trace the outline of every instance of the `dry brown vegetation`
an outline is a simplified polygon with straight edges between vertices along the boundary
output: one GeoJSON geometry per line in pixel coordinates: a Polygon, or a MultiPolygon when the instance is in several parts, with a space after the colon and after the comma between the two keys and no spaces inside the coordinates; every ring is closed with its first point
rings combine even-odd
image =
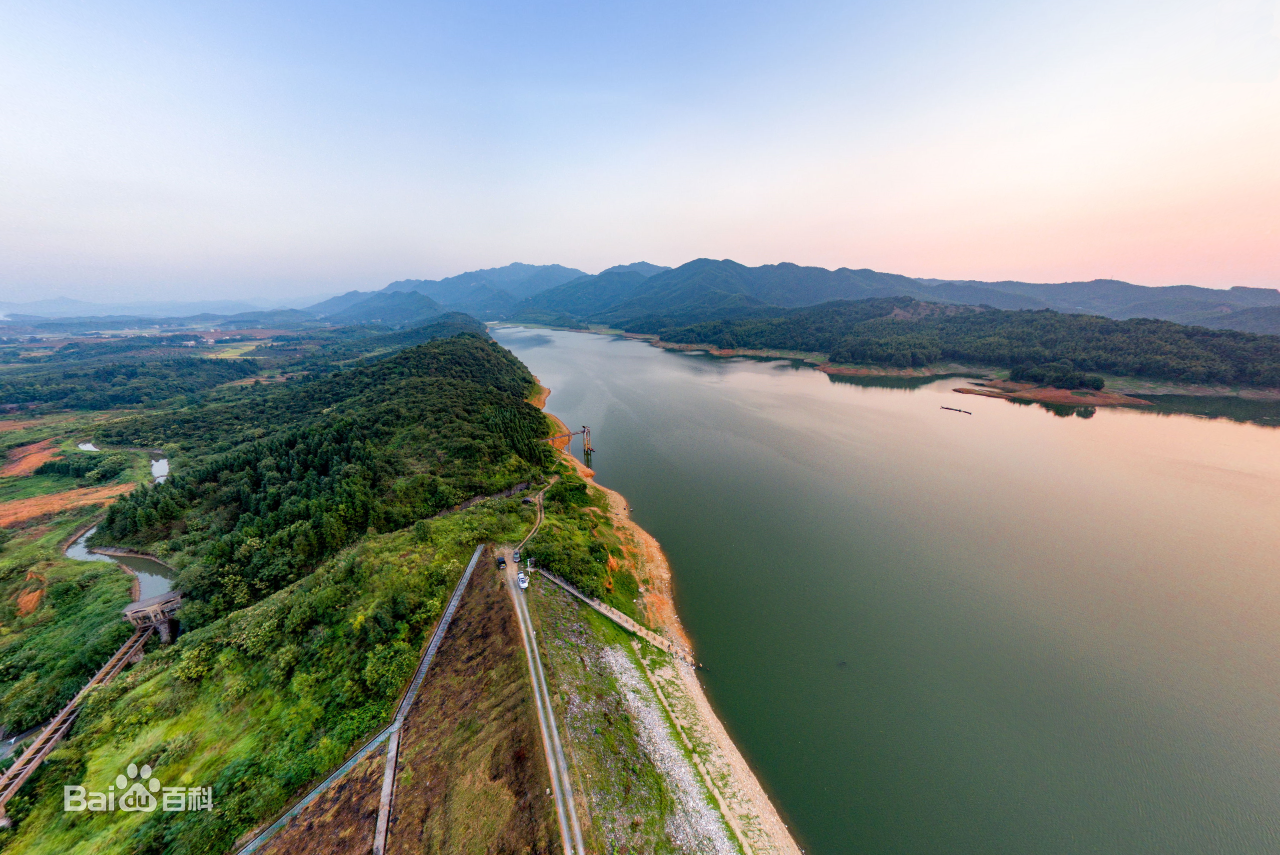
{"type": "Polygon", "coordinates": [[[109,504],[119,496],[134,489],[138,485],[133,482],[96,487],[75,489],[58,493],[0,503],[0,527],[6,527],[72,508],[98,504],[109,504]]]}
{"type": "Polygon", "coordinates": [[[6,420],[0,420],[0,432],[4,432],[41,426],[46,423],[46,419],[8,419],[6,420]]]}
{"type": "Polygon", "coordinates": [[[8,477],[29,475],[45,462],[59,456],[60,452],[54,445],[54,440],[44,440],[39,442],[13,449],[7,453],[7,461],[4,466],[0,468],[0,477],[8,477]]]}
{"type": "Polygon", "coordinates": [[[319,855],[362,855],[371,851],[373,842],[386,754],[385,743],[353,767],[350,772],[295,817],[259,850],[264,855],[284,855],[294,853],[315,853],[319,855]]]}
{"type": "Polygon", "coordinates": [[[39,605],[45,592],[46,579],[33,571],[29,571],[24,581],[37,583],[36,587],[24,589],[16,595],[17,617],[25,617],[35,612],[39,605]]]}
{"type": "Polygon", "coordinates": [[[395,797],[387,843],[387,853],[559,853],[561,843],[525,660],[510,599],[488,553],[484,554],[403,729],[395,797]]]}

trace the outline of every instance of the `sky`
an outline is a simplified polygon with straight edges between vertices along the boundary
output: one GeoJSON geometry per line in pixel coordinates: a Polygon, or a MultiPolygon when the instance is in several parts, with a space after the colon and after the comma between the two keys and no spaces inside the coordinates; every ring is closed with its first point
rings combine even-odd
{"type": "Polygon", "coordinates": [[[1053,281],[1117,278],[1148,285],[1280,286],[1280,0],[1076,0],[1072,2],[802,2],[615,0],[609,2],[301,3],[0,2],[0,299],[292,299],[523,261],[598,269],[639,260],[674,266],[698,257],[875,269],[921,277],[1053,281]]]}

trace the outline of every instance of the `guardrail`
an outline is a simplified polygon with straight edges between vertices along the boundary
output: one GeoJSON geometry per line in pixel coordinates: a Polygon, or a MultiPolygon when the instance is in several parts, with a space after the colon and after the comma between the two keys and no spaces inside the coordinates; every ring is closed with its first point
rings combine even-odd
{"type": "Polygon", "coordinates": [[[412,682],[397,708],[397,713],[391,724],[371,738],[334,772],[300,799],[268,826],[237,851],[237,855],[247,855],[254,852],[349,771],[383,742],[397,734],[405,717],[446,632],[462,593],[465,589],[483,549],[482,544],[477,547],[444,612],[412,682]]]}
{"type": "Polygon", "coordinates": [[[601,614],[633,633],[643,638],[655,646],[684,661],[691,666],[696,667],[696,661],[690,651],[640,625],[631,618],[618,610],[594,598],[586,596],[571,585],[557,576],[539,569],[538,573],[562,588],[601,614]]]}
{"type": "Polygon", "coordinates": [[[139,628],[44,729],[34,742],[0,778],[0,827],[8,828],[11,823],[4,811],[8,803],[72,727],[87,693],[95,687],[106,684],[121,672],[129,661],[141,655],[143,647],[154,631],[154,627],[139,628]]]}

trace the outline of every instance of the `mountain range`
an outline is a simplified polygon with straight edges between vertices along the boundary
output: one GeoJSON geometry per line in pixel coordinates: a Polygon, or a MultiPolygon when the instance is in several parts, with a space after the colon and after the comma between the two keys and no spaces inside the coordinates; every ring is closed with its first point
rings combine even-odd
{"type": "Polygon", "coordinates": [[[299,309],[243,311],[244,304],[181,304],[201,313],[162,317],[156,306],[107,307],[67,300],[49,300],[34,304],[0,304],[11,325],[39,332],[205,324],[283,328],[320,325],[376,324],[403,329],[448,311],[467,313],[483,320],[502,320],[578,328],[594,325],[627,329],[663,328],[712,320],[778,316],[779,311],[834,301],[905,296],[932,303],[987,306],[999,309],[1051,309],[1062,313],[1100,315],[1116,319],[1151,318],[1220,329],[1280,335],[1280,290],[1263,288],[1213,289],[1186,285],[1153,287],[1106,279],[1083,282],[1043,283],[930,279],[864,269],[828,269],[787,263],[750,267],[734,261],[703,258],[672,268],[643,262],[614,266],[595,275],[560,265],[517,264],[468,272],[437,280],[400,279],[376,291],[351,291],[299,309]]]}
{"type": "Polygon", "coordinates": [[[775,316],[781,310],[833,301],[905,296],[928,302],[988,306],[1001,309],[1049,309],[1070,314],[1094,314],[1119,319],[1145,317],[1213,328],[1280,334],[1280,290],[1242,287],[1215,289],[1190,286],[1147,287],[1115,280],[1039,284],[1011,281],[992,282],[925,279],[863,269],[806,267],[788,263],[749,267],[730,260],[699,259],[672,269],[610,269],[594,276],[583,276],[519,301],[504,318],[510,320],[561,326],[660,327],[718,319],[775,316]]]}

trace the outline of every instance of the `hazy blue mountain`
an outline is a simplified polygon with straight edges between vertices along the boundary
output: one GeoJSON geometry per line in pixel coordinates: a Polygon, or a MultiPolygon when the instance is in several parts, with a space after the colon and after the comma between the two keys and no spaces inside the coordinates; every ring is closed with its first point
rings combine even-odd
{"type": "Polygon", "coordinates": [[[752,268],[730,260],[699,259],[646,277],[636,272],[605,272],[593,277],[583,277],[519,303],[510,316],[516,320],[568,316],[578,320],[614,324],[650,314],[691,323],[726,312],[739,313],[770,305],[788,307],[810,305],[836,299],[858,299],[883,296],[920,296],[926,289],[921,283],[908,277],[867,270],[832,270],[788,264],[768,265],[752,268]]]}
{"type": "Polygon", "coordinates": [[[648,288],[611,308],[594,314],[589,320],[614,326],[642,317],[653,315],[686,323],[695,323],[713,318],[736,317],[749,310],[767,308],[769,304],[736,288],[730,283],[720,283],[709,276],[690,280],[669,282],[657,289],[648,288]]]}
{"type": "Polygon", "coordinates": [[[364,292],[353,290],[306,307],[305,310],[319,317],[323,317],[343,311],[368,298],[378,292],[364,292]]]}
{"type": "Polygon", "coordinates": [[[318,318],[309,312],[293,309],[273,309],[229,314],[206,313],[173,317],[150,317],[135,315],[113,315],[78,317],[47,318],[17,314],[10,316],[8,321],[0,322],[0,335],[15,334],[19,335],[65,333],[80,334],[99,331],[197,329],[215,326],[224,329],[298,329],[322,325],[318,318]]]}
{"type": "Polygon", "coordinates": [[[472,271],[439,280],[403,280],[392,283],[384,288],[384,292],[415,291],[426,295],[450,308],[483,316],[496,317],[506,313],[520,300],[585,275],[583,271],[558,265],[532,265],[517,263],[503,267],[472,271]]]}
{"type": "Polygon", "coordinates": [[[1011,310],[1055,308],[1047,302],[1038,298],[1018,293],[1000,291],[993,288],[967,283],[943,282],[935,285],[928,285],[924,283],[918,294],[911,295],[927,301],[968,305],[986,305],[994,308],[1011,310]]]}
{"type": "Polygon", "coordinates": [[[926,284],[939,288],[966,286],[1028,297],[1042,302],[1043,306],[1066,312],[1096,314],[1121,319],[1143,317],[1179,321],[1204,313],[1226,316],[1239,309],[1280,306],[1280,291],[1273,289],[1240,287],[1216,289],[1185,285],[1152,287],[1137,285],[1117,280],[1095,280],[1086,282],[1030,283],[1015,281],[984,282],[972,281],[920,280],[926,284]]]}
{"type": "Polygon", "coordinates": [[[137,317],[164,317],[187,316],[202,313],[227,314],[263,310],[263,306],[247,302],[234,300],[134,302],[124,303],[95,303],[59,297],[23,303],[0,302],[0,315],[11,317],[20,315],[43,318],[82,318],[118,315],[137,317]]]}
{"type": "Polygon", "coordinates": [[[639,272],[631,271],[605,272],[592,276],[583,276],[528,298],[515,305],[510,314],[510,318],[527,322],[570,326],[562,322],[564,318],[585,318],[602,312],[634,295],[645,283],[649,277],[639,272]]]}
{"type": "Polygon", "coordinates": [[[417,325],[444,312],[443,306],[423,293],[409,292],[379,292],[341,311],[328,315],[325,320],[335,325],[346,324],[379,323],[395,327],[401,327],[417,325]]]}
{"type": "Polygon", "coordinates": [[[1171,319],[1183,323],[1217,329],[1226,329],[1259,334],[1280,335],[1280,307],[1273,306],[1237,309],[1226,312],[1211,312],[1187,313],[1180,319],[1171,319]]]}
{"type": "Polygon", "coordinates": [[[646,277],[652,276],[671,269],[670,267],[662,266],[642,261],[624,265],[616,265],[601,272],[604,273],[638,273],[646,277]]]}
{"type": "Polygon", "coordinates": [[[224,329],[251,329],[255,328],[278,329],[292,329],[317,325],[316,316],[309,312],[295,309],[277,309],[275,310],[261,310],[239,313],[226,316],[215,316],[213,323],[224,329]]]}
{"type": "Polygon", "coordinates": [[[482,277],[484,281],[508,293],[518,300],[585,275],[584,271],[555,264],[549,265],[531,265],[519,263],[514,263],[504,267],[477,271],[472,274],[482,277]]]}
{"type": "Polygon", "coordinates": [[[1214,327],[1260,332],[1273,332],[1271,307],[1280,308],[1280,291],[1238,287],[1224,290],[1187,286],[1148,287],[1115,280],[1063,283],[987,282],[914,278],[866,269],[807,267],[788,263],[751,267],[729,260],[698,259],[676,268],[651,272],[658,266],[645,263],[620,265],[595,276],[584,276],[521,301],[506,316],[513,320],[567,326],[590,324],[623,325],[645,317],[647,326],[696,323],[712,319],[768,316],[767,307],[795,308],[833,301],[905,296],[929,302],[987,306],[1003,310],[1052,309],[1061,312],[1103,315],[1117,319],[1145,317],[1214,327]]]}

